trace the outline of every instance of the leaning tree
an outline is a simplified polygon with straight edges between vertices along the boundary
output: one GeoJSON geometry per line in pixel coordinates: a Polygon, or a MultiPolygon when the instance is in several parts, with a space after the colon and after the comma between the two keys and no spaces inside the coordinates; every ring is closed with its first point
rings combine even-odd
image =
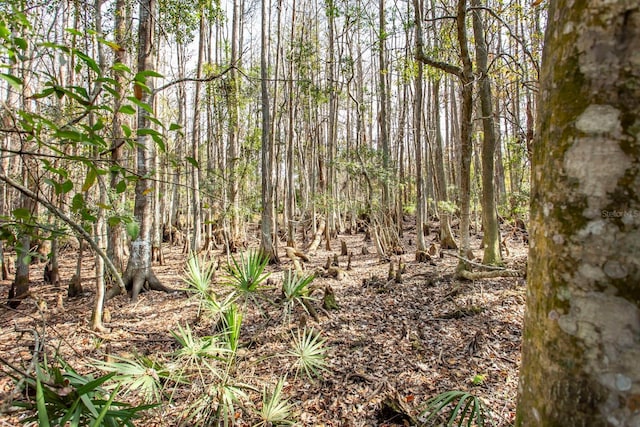
{"type": "Polygon", "coordinates": [[[543,60],[537,129],[532,166],[531,234],[528,275],[528,289],[516,425],[567,426],[638,426],[640,422],[640,249],[640,10],[637,0],[587,1],[553,0],[550,6],[543,60]]]}

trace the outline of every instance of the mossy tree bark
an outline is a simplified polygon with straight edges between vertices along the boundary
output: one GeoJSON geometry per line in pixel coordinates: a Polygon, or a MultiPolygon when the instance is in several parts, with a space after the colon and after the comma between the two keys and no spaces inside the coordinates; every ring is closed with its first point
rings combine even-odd
{"type": "Polygon", "coordinates": [[[574,2],[567,0],[551,1],[543,60],[538,120],[532,160],[533,189],[531,205],[531,246],[529,258],[527,307],[523,340],[523,350],[516,425],[573,426],[637,426],[640,422],[640,228],[640,58],[640,10],[636,0],[574,2]]]}

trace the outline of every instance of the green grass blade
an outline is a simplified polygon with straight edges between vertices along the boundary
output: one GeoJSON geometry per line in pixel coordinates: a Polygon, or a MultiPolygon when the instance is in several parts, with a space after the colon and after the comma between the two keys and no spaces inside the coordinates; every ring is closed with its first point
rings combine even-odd
{"type": "Polygon", "coordinates": [[[101,411],[96,419],[91,423],[91,427],[97,427],[101,426],[102,423],[105,418],[114,399],[120,387],[119,383],[111,394],[108,401],[105,403],[101,411]]]}
{"type": "Polygon", "coordinates": [[[48,416],[47,412],[46,403],[44,397],[43,387],[40,378],[40,369],[36,366],[36,404],[38,415],[39,427],[49,427],[50,425],[48,416]]]}

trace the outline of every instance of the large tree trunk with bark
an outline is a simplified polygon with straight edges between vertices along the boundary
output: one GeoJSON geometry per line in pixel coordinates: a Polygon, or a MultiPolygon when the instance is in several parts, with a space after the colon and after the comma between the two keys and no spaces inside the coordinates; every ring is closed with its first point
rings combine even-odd
{"type": "Polygon", "coordinates": [[[640,9],[636,0],[598,1],[593,0],[581,2],[559,0],[551,2],[544,54],[537,129],[538,135],[533,148],[531,217],[532,221],[527,300],[516,426],[638,426],[640,422],[640,193],[640,56],[640,9]]]}

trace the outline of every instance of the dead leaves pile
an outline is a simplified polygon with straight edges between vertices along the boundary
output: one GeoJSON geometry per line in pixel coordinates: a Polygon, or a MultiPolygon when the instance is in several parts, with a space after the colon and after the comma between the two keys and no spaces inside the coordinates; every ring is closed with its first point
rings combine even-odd
{"type": "MultiPolygon", "coordinates": [[[[452,278],[455,260],[450,257],[435,258],[434,265],[414,262],[412,253],[399,256],[405,267],[402,283],[384,280],[374,281],[374,276],[386,278],[389,266],[377,262],[375,254],[361,255],[362,235],[342,236],[353,255],[350,273],[340,280],[330,277],[317,277],[314,284],[320,287],[331,286],[341,309],[333,311],[321,310],[321,301],[316,303],[320,317],[318,322],[308,318],[305,323],[321,333],[329,347],[328,372],[315,381],[290,376],[284,388],[285,394],[294,405],[299,426],[377,426],[412,425],[427,399],[446,390],[466,390],[480,396],[492,411],[496,425],[507,426],[514,420],[525,284],[521,278],[502,278],[473,282],[459,282],[452,278]]],[[[130,305],[120,297],[109,303],[112,316],[109,335],[101,336],[87,330],[93,295],[66,301],[64,310],[46,314],[47,323],[56,333],[51,336],[72,363],[85,364],[89,357],[102,358],[107,350],[115,354],[163,352],[173,345],[169,331],[179,324],[194,324],[197,308],[181,294],[152,293],[143,294],[136,305],[130,305]]],[[[273,384],[276,377],[288,372],[281,359],[268,357],[283,351],[303,314],[301,307],[290,323],[283,324],[276,307],[266,305],[247,314],[243,325],[243,350],[247,381],[256,384],[273,384]]],[[[3,312],[0,352],[20,366],[30,338],[11,331],[15,325],[26,328],[42,320],[35,308],[26,304],[17,312],[3,312]]],[[[177,249],[166,252],[167,265],[155,270],[165,284],[177,288],[185,263],[177,249]]],[[[324,249],[304,264],[307,272],[321,267],[334,253],[324,249]]],[[[522,263],[525,251],[512,249],[512,263],[522,263]]],[[[58,295],[50,290],[41,293],[55,308],[58,295]]],[[[169,414],[156,425],[174,426],[169,414]]],[[[5,378],[0,383],[6,393],[10,388],[5,378]]],[[[92,282],[86,279],[85,290],[92,290],[92,282]]],[[[92,277],[88,261],[86,277],[92,277]]],[[[285,262],[278,270],[292,267],[285,262]]],[[[172,412],[180,412],[179,402],[172,412]]],[[[32,287],[37,294],[40,284],[32,287]]],[[[346,266],[346,256],[339,260],[346,266]]],[[[277,282],[278,273],[271,277],[277,282]]]]}

